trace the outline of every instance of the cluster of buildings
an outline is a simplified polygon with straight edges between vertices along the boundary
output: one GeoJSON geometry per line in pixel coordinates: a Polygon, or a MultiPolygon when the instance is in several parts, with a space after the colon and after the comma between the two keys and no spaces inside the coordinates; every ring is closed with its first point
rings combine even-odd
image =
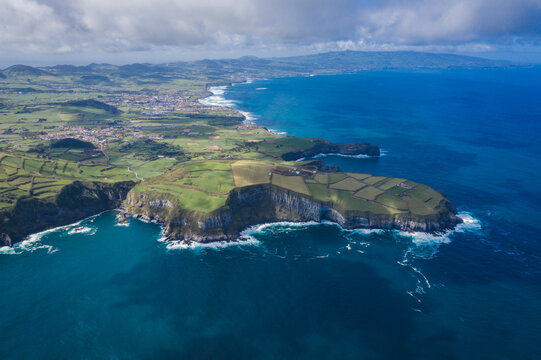
{"type": "Polygon", "coordinates": [[[85,141],[104,146],[106,146],[108,138],[122,139],[128,136],[133,136],[134,138],[141,139],[162,140],[165,136],[156,134],[148,134],[142,133],[140,129],[136,128],[127,128],[122,126],[93,128],[77,126],[60,126],[58,131],[38,135],[37,138],[44,140],[58,140],[66,138],[74,138],[85,141]]]}
{"type": "Polygon", "coordinates": [[[119,107],[132,107],[143,110],[142,115],[147,116],[152,116],[161,115],[169,112],[178,111],[189,113],[200,113],[204,106],[198,102],[186,98],[183,93],[176,92],[164,93],[142,91],[137,93],[124,93],[119,96],[112,97],[106,100],[108,104],[119,107]]]}
{"type": "Polygon", "coordinates": [[[127,135],[124,127],[114,127],[92,128],[77,126],[60,126],[58,131],[38,135],[37,138],[44,140],[59,140],[65,138],[74,138],[96,144],[106,145],[107,138],[116,138],[120,139],[125,137],[127,135]]]}

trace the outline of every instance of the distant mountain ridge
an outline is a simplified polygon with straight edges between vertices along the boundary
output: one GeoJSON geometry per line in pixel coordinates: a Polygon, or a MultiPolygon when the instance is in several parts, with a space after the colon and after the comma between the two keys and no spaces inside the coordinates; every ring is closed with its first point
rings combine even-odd
{"type": "Polygon", "coordinates": [[[13,65],[3,70],[2,73],[4,77],[9,76],[37,76],[48,75],[49,73],[48,72],[41,69],[29,66],[23,65],[13,65]]]}
{"type": "Polygon", "coordinates": [[[7,76],[81,75],[84,81],[86,76],[99,75],[104,80],[106,75],[129,76],[136,73],[158,78],[162,76],[193,78],[203,75],[217,78],[226,75],[233,77],[245,77],[288,76],[314,74],[348,73],[366,70],[389,69],[424,69],[501,67],[514,65],[510,62],[461,55],[413,52],[379,52],[339,51],[308,55],[290,57],[260,58],[252,56],[246,56],[235,59],[208,59],[186,62],[176,62],[160,64],[139,63],[124,65],[97,64],[93,63],[85,66],[61,65],[37,68],[23,65],[15,65],[3,70],[0,74],[7,76]]]}

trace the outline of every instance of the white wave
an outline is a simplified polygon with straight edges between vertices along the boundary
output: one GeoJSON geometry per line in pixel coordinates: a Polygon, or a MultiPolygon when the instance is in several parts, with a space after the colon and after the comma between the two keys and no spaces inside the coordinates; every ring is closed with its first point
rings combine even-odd
{"type": "Polygon", "coordinates": [[[480,220],[475,218],[470,214],[472,213],[464,212],[460,212],[456,215],[459,217],[463,220],[463,223],[459,224],[455,230],[455,232],[464,232],[468,231],[473,232],[478,231],[482,229],[482,224],[480,220]]]}
{"type": "MultiPolygon", "coordinates": [[[[367,159],[371,158],[375,158],[374,156],[364,155],[366,154],[353,155],[349,155],[337,153],[329,153],[325,154],[323,153],[319,153],[312,157],[315,158],[320,158],[330,156],[335,156],[348,158],[367,159]]],[[[384,150],[380,150],[380,155],[379,157],[387,156],[388,155],[388,151],[384,150]]]]}
{"type": "Polygon", "coordinates": [[[117,219],[115,226],[128,227],[130,226],[130,222],[128,218],[127,217],[124,219],[126,220],[121,222],[120,219],[121,212],[119,212],[116,217],[116,221],[117,219]]]}
{"type": "Polygon", "coordinates": [[[46,249],[48,253],[52,253],[57,251],[52,245],[43,244],[40,242],[43,236],[47,234],[55,231],[60,230],[66,228],[65,227],[59,227],[47,230],[34,234],[30,235],[22,241],[16,244],[12,247],[4,247],[0,248],[0,254],[9,255],[16,255],[21,254],[24,252],[33,252],[40,249],[46,249]]]}
{"type": "Polygon", "coordinates": [[[96,231],[96,229],[90,227],[80,226],[75,226],[77,227],[70,228],[67,233],[71,235],[76,234],[87,234],[91,235],[95,233],[96,231]]]}
{"type": "Polygon", "coordinates": [[[451,242],[451,238],[453,234],[457,233],[472,232],[476,232],[482,229],[482,225],[480,221],[472,216],[471,213],[465,212],[460,212],[456,215],[464,221],[457,225],[454,229],[439,233],[410,232],[400,231],[394,231],[400,236],[412,238],[413,243],[418,246],[434,245],[447,244],[451,242]]]}
{"type": "MultiPolygon", "coordinates": [[[[373,158],[377,158],[378,157],[363,154],[353,155],[349,155],[337,153],[329,153],[327,154],[319,153],[312,157],[315,158],[320,158],[330,156],[335,156],[348,158],[365,159],[373,158]]],[[[380,157],[385,156],[388,154],[386,153],[380,152],[380,157]]]]}
{"type": "Polygon", "coordinates": [[[240,237],[239,239],[232,241],[226,241],[200,242],[171,241],[165,246],[169,250],[195,250],[208,249],[217,250],[229,247],[236,246],[255,246],[261,244],[258,240],[250,236],[245,237],[240,237]]]}
{"type": "Polygon", "coordinates": [[[285,231],[296,230],[309,227],[309,226],[320,225],[320,223],[314,221],[304,222],[288,222],[284,221],[282,222],[266,223],[252,226],[248,228],[241,232],[241,236],[252,236],[257,234],[261,234],[270,229],[272,230],[275,229],[279,231],[285,231]]]}
{"type": "MultiPolygon", "coordinates": [[[[314,226],[334,226],[339,228],[341,232],[345,233],[347,238],[348,235],[355,234],[366,236],[374,234],[382,234],[387,230],[379,229],[345,229],[337,223],[327,220],[323,220],[320,222],[313,221],[301,222],[289,222],[285,221],[279,222],[261,224],[252,226],[244,230],[241,234],[243,236],[248,236],[252,237],[259,234],[271,233],[289,231],[302,230],[314,226]]],[[[357,244],[366,248],[372,244],[362,241],[357,244]]],[[[347,244],[345,248],[351,250],[351,245],[347,244]]],[[[355,240],[350,243],[356,244],[355,240]]]]}
{"type": "Polygon", "coordinates": [[[212,94],[212,95],[205,98],[199,99],[200,103],[207,106],[219,106],[230,107],[234,106],[234,102],[230,100],[225,99],[223,96],[228,86],[215,86],[208,89],[212,94]]]}
{"type": "Polygon", "coordinates": [[[416,289],[407,293],[420,301],[420,299],[413,294],[421,295],[425,293],[425,289],[429,289],[433,286],[428,279],[418,266],[413,266],[415,259],[432,259],[439,251],[440,245],[450,243],[454,234],[468,232],[476,232],[481,230],[482,226],[480,221],[467,212],[460,212],[456,215],[464,221],[455,227],[455,229],[446,231],[439,234],[435,234],[416,232],[411,233],[399,231],[394,231],[398,236],[409,237],[412,241],[412,245],[404,253],[403,259],[397,263],[412,270],[412,275],[417,281],[416,289]]]}
{"type": "Polygon", "coordinates": [[[261,91],[266,90],[268,89],[264,87],[259,87],[261,88],[256,88],[257,91],[261,91]]]}
{"type": "MultiPolygon", "coordinates": [[[[77,222],[70,224],[49,229],[29,235],[22,241],[16,244],[12,247],[4,247],[0,248],[0,254],[20,254],[23,252],[32,252],[41,249],[46,249],[49,254],[59,251],[51,245],[41,243],[42,237],[48,234],[59,231],[65,231],[70,235],[77,233],[81,233],[81,231],[73,231],[74,229],[81,228],[81,224],[84,222],[92,223],[95,218],[111,210],[107,210],[81,220],[77,222]]],[[[84,227],[84,233],[88,235],[94,235],[97,229],[88,227],[84,227]]]]}
{"type": "Polygon", "coordinates": [[[237,110],[245,117],[245,121],[244,122],[248,124],[255,124],[255,119],[256,121],[259,117],[252,113],[245,111],[237,110]]]}
{"type": "Polygon", "coordinates": [[[2,246],[4,247],[0,247],[0,255],[9,255],[18,254],[18,253],[14,247],[6,246],[2,246]]]}
{"type": "Polygon", "coordinates": [[[267,129],[267,130],[272,133],[277,135],[281,135],[283,136],[287,135],[287,132],[274,129],[270,128],[267,129]]]}
{"type": "Polygon", "coordinates": [[[378,234],[383,234],[383,233],[388,230],[380,229],[346,229],[344,230],[350,232],[348,233],[365,235],[378,234]]]}
{"type": "Polygon", "coordinates": [[[245,118],[245,123],[250,124],[254,124],[258,118],[255,114],[245,111],[239,109],[237,105],[238,101],[231,100],[225,99],[224,95],[226,90],[227,90],[228,86],[214,86],[207,89],[213,94],[210,96],[205,98],[199,99],[199,102],[204,105],[209,106],[227,107],[239,111],[245,118]]]}

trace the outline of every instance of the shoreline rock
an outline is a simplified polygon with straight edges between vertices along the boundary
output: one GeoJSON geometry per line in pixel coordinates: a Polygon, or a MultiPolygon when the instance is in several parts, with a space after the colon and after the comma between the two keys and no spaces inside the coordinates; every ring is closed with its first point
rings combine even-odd
{"type": "Polygon", "coordinates": [[[0,226],[0,246],[12,246],[16,243],[22,241],[29,235],[52,228],[67,225],[105,211],[118,208],[128,193],[136,184],[132,181],[126,181],[115,183],[76,181],[65,186],[53,200],[49,199],[43,200],[30,197],[22,197],[16,202],[15,206],[7,211],[2,212],[3,222],[0,226]]]}
{"type": "Polygon", "coordinates": [[[306,150],[286,153],[282,155],[282,159],[286,161],[295,161],[300,159],[313,157],[319,154],[338,154],[351,156],[364,155],[374,157],[379,157],[381,154],[379,147],[376,145],[364,142],[360,143],[349,143],[340,145],[332,143],[326,140],[318,139],[313,147],[306,150]]]}
{"type": "Polygon", "coordinates": [[[346,229],[379,229],[430,232],[428,233],[442,232],[453,228],[462,221],[456,214],[456,209],[447,199],[443,199],[437,208],[437,214],[421,216],[409,213],[389,214],[378,214],[360,211],[344,210],[337,208],[335,204],[321,202],[308,196],[267,184],[261,184],[235,189],[230,193],[225,206],[210,213],[205,213],[184,210],[178,207],[171,208],[167,206],[157,207],[146,206],[151,201],[157,201],[148,195],[136,196],[131,191],[123,205],[123,210],[135,217],[148,221],[155,221],[163,225],[165,238],[169,240],[204,243],[208,242],[239,239],[242,231],[251,226],[267,223],[284,222],[331,221],[346,229]]]}

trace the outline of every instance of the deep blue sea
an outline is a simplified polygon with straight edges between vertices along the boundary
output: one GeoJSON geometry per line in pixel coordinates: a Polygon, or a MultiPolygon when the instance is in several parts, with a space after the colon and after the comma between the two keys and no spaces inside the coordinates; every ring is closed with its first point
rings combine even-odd
{"type": "Polygon", "coordinates": [[[406,359],[541,359],[541,68],[516,68],[510,69],[414,71],[372,71],[351,75],[271,79],[216,89],[212,102],[231,105],[245,112],[256,123],[287,135],[321,137],[337,142],[366,141],[378,144],[385,152],[379,159],[326,156],[325,161],[344,170],[410,178],[443,191],[468,222],[455,232],[433,236],[376,231],[345,231],[332,224],[282,224],[251,229],[242,246],[220,245],[192,248],[163,243],[159,226],[132,219],[129,226],[117,226],[114,212],[105,213],[71,226],[35,236],[13,250],[3,248],[0,257],[0,359],[406,359]]]}

